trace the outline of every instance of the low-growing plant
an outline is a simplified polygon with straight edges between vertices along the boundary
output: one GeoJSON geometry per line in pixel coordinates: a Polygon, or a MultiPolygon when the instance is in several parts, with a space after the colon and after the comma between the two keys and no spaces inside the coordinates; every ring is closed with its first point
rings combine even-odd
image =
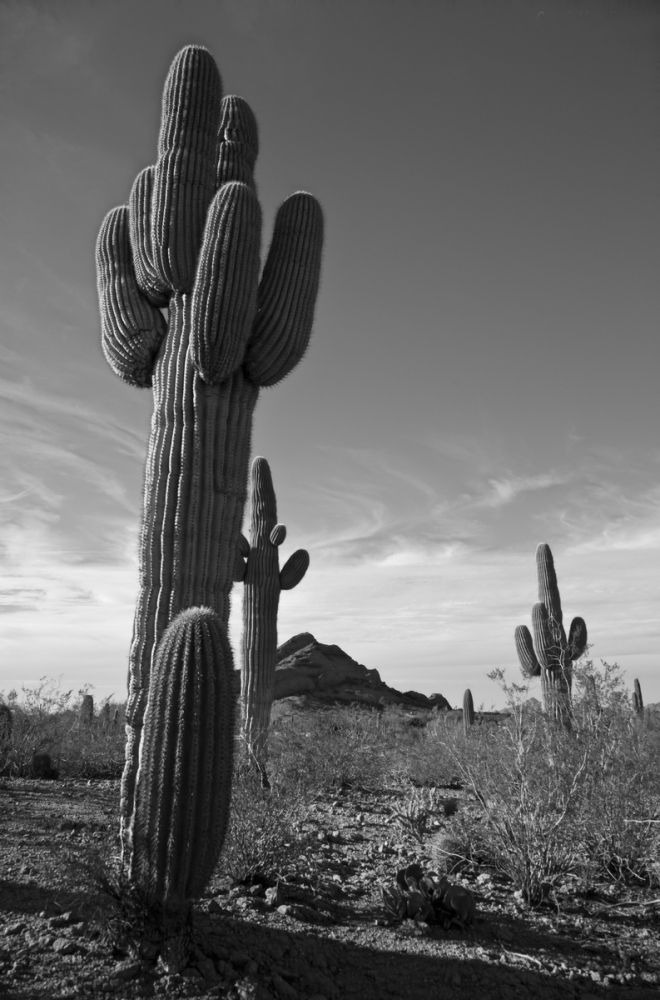
{"type": "Polygon", "coordinates": [[[300,781],[283,779],[281,774],[274,770],[269,777],[269,787],[264,787],[259,773],[252,765],[248,748],[242,740],[236,752],[232,788],[231,810],[229,825],[217,872],[231,878],[234,883],[274,882],[286,866],[292,854],[303,847],[302,823],[308,811],[310,799],[300,781]]]}

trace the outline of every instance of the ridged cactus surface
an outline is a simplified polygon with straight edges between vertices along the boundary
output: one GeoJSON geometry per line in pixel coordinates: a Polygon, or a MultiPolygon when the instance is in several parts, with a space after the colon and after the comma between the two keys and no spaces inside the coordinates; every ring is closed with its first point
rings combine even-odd
{"type": "Polygon", "coordinates": [[[639,718],[643,720],[644,718],[644,704],[639,679],[634,679],[633,702],[633,707],[634,711],[639,718]]]}
{"type": "Polygon", "coordinates": [[[235,699],[232,686],[233,659],[224,624],[211,608],[197,607],[181,611],[163,634],[156,651],[140,749],[133,821],[128,831],[131,847],[129,877],[179,930],[192,900],[202,895],[219,858],[229,819],[234,733],[235,699]]]}
{"type": "Polygon", "coordinates": [[[295,551],[280,570],[278,548],[286,538],[286,527],[277,522],[276,500],[270,468],[265,458],[257,456],[252,463],[251,487],[250,538],[240,537],[236,566],[236,578],[244,582],[243,619],[243,658],[241,680],[244,735],[257,763],[264,767],[264,741],[269,724],[274,691],[277,650],[277,619],[280,591],[297,586],[309,566],[309,554],[303,549],[295,551]]]}
{"type": "Polygon", "coordinates": [[[252,173],[259,145],[255,117],[241,97],[222,98],[221,78],[211,54],[200,46],[188,46],[175,57],[165,84],[156,164],[137,175],[128,205],[113,209],[103,222],[97,244],[97,270],[104,354],[116,375],[133,386],[153,388],[154,408],[146,465],[140,545],[140,585],[130,654],[126,760],[121,797],[122,835],[131,821],[139,745],[154,650],[168,623],[186,607],[209,606],[227,623],[236,549],[246,499],[252,418],[260,387],[280,382],[299,362],[308,345],[319,281],[323,230],[321,208],[312,196],[301,191],[287,199],[276,214],[272,241],[260,280],[261,214],[252,173]]]}
{"type": "Polygon", "coordinates": [[[549,545],[540,543],[536,551],[538,586],[538,601],[532,608],[533,639],[527,626],[518,626],[515,631],[515,642],[522,673],[526,678],[541,677],[544,710],[567,723],[570,714],[572,679],[572,665],[583,653],[587,644],[587,630],[584,619],[577,617],[572,620],[567,639],[564,628],[561,602],[553,558],[549,545]]]}

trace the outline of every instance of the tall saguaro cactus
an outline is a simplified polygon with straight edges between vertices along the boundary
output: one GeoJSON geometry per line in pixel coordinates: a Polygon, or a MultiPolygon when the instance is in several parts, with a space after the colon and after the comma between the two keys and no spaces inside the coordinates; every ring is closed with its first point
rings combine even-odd
{"type": "Polygon", "coordinates": [[[129,877],[143,892],[155,912],[156,948],[165,948],[165,957],[175,968],[185,964],[187,923],[192,901],[203,894],[219,856],[229,820],[234,722],[233,660],[224,623],[210,608],[198,607],[184,610],[171,622],[157,646],[140,748],[135,793],[134,821],[130,829],[131,844],[129,877]]]}
{"type": "Polygon", "coordinates": [[[251,502],[250,541],[240,535],[234,578],[244,583],[243,622],[243,659],[241,679],[243,710],[243,734],[265,781],[265,737],[269,724],[274,691],[277,650],[277,617],[280,591],[294,588],[303,578],[309,565],[309,554],[303,549],[295,551],[280,570],[278,548],[286,538],[286,526],[277,522],[276,498],[269,466],[265,458],[255,457],[251,471],[251,502]]]}
{"type": "Polygon", "coordinates": [[[527,626],[518,626],[515,631],[515,642],[522,672],[525,677],[541,677],[544,710],[558,720],[568,723],[570,717],[572,678],[572,665],[583,653],[587,644],[587,629],[584,620],[579,617],[573,618],[567,639],[564,628],[561,602],[553,558],[549,545],[544,543],[538,545],[536,552],[539,599],[532,609],[533,639],[527,626]]]}
{"type": "Polygon", "coordinates": [[[300,191],[286,200],[277,212],[270,249],[259,281],[261,214],[252,173],[258,150],[257,126],[251,108],[239,97],[223,98],[219,71],[208,50],[190,45],[176,55],[165,83],[157,162],[137,175],[128,205],[115,208],[104,218],[97,244],[97,268],[104,354],[115,373],[130,385],[153,388],[154,408],[146,465],[140,545],[140,584],[129,663],[126,760],[121,793],[122,849],[133,812],[139,746],[154,650],[168,623],[186,607],[209,606],[227,625],[236,547],[245,504],[253,409],[261,386],[275,385],[297,365],[308,345],[319,281],[323,228],[321,208],[312,196],[300,191]]]}

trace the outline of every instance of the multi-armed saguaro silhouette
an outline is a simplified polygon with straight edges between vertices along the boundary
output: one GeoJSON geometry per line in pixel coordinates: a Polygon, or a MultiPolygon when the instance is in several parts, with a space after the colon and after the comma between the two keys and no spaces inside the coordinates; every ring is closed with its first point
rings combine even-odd
{"type": "MultiPolygon", "coordinates": [[[[222,98],[221,78],[214,60],[204,47],[188,46],[175,57],[165,84],[156,164],[137,175],[128,206],[115,207],[103,221],[97,244],[97,267],[104,354],[117,376],[137,387],[153,386],[154,410],[146,465],[140,549],[140,587],[130,654],[126,760],[121,795],[122,853],[129,862],[138,761],[148,757],[139,750],[154,650],[169,623],[184,609],[199,606],[212,609],[226,628],[237,544],[246,498],[252,416],[260,387],[277,384],[298,364],[308,344],[319,280],[323,229],[321,209],[314,197],[301,191],[287,199],[278,211],[266,264],[259,280],[261,215],[252,174],[258,150],[256,121],[248,105],[239,97],[222,98]]],[[[222,656],[232,656],[227,645],[222,656]]]]}
{"type": "Polygon", "coordinates": [[[286,525],[277,523],[276,499],[269,465],[264,457],[255,457],[251,472],[251,498],[250,541],[240,534],[236,564],[235,579],[244,582],[243,624],[243,661],[241,679],[244,735],[265,780],[265,738],[269,723],[274,691],[277,650],[277,617],[280,591],[294,588],[302,579],[309,565],[309,555],[305,549],[296,550],[279,570],[278,548],[286,538],[286,525]]]}
{"type": "Polygon", "coordinates": [[[572,620],[567,640],[563,624],[561,602],[553,558],[549,545],[539,544],[536,551],[539,599],[532,609],[533,639],[527,626],[518,626],[515,631],[516,647],[523,675],[527,677],[541,677],[544,710],[561,721],[568,722],[570,714],[572,679],[572,665],[583,653],[587,644],[587,629],[583,618],[577,617],[572,620]]]}

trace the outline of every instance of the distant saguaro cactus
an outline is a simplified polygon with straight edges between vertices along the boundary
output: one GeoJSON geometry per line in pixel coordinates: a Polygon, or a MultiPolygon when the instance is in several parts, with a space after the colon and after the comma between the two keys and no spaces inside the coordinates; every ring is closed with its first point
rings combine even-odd
{"type": "Polygon", "coordinates": [[[470,727],[474,725],[475,717],[473,699],[470,688],[465,690],[463,700],[463,723],[464,733],[467,738],[470,727]]]}
{"type": "Polygon", "coordinates": [[[83,696],[79,712],[79,721],[80,725],[90,726],[94,717],[94,700],[92,695],[87,694],[83,696]]]}
{"type": "Polygon", "coordinates": [[[99,720],[101,725],[104,730],[108,728],[110,724],[110,706],[108,702],[103,705],[99,715],[99,720]]]}
{"type": "Polygon", "coordinates": [[[266,783],[265,760],[265,741],[273,701],[277,655],[277,619],[280,591],[294,588],[303,577],[309,565],[309,554],[303,549],[296,550],[279,570],[278,548],[286,538],[286,526],[277,523],[276,499],[269,465],[264,457],[256,457],[252,463],[250,541],[240,534],[234,578],[244,583],[243,618],[243,658],[241,680],[241,690],[243,710],[243,734],[266,783]]]}
{"type": "Polygon", "coordinates": [[[138,174],[127,206],[116,207],[105,217],[98,239],[96,256],[104,354],[115,374],[135,387],[153,387],[154,410],[146,464],[140,549],[140,584],[129,663],[126,760],[121,791],[122,852],[132,815],[139,746],[154,650],[168,623],[185,607],[210,606],[227,625],[236,548],[245,505],[253,410],[261,387],[276,385],[298,364],[308,345],[320,275],[323,222],[319,203],[309,194],[300,191],[286,200],[277,212],[271,246],[260,278],[261,212],[252,175],[258,150],[257,122],[247,103],[237,96],[222,97],[221,79],[215,62],[205,47],[187,46],[175,57],[165,83],[157,163],[138,174]]]}
{"type": "Polygon", "coordinates": [[[565,724],[569,724],[571,707],[572,665],[583,654],[587,644],[587,630],[584,619],[577,617],[572,620],[567,639],[563,624],[563,615],[553,558],[549,545],[540,543],[536,551],[539,599],[532,609],[532,621],[534,632],[534,641],[527,626],[518,626],[515,631],[515,642],[522,672],[525,677],[541,677],[542,693],[544,711],[565,724]]]}
{"type": "Polygon", "coordinates": [[[634,679],[633,702],[633,709],[640,720],[644,721],[644,706],[640,684],[638,679],[634,679]]]}
{"type": "Polygon", "coordinates": [[[191,902],[202,895],[211,876],[223,844],[229,818],[234,730],[235,699],[232,688],[233,660],[224,624],[212,608],[196,607],[181,611],[164,632],[156,651],[140,749],[133,819],[126,833],[130,842],[129,879],[145,893],[156,915],[156,946],[172,969],[179,969],[186,964],[191,902]]]}

